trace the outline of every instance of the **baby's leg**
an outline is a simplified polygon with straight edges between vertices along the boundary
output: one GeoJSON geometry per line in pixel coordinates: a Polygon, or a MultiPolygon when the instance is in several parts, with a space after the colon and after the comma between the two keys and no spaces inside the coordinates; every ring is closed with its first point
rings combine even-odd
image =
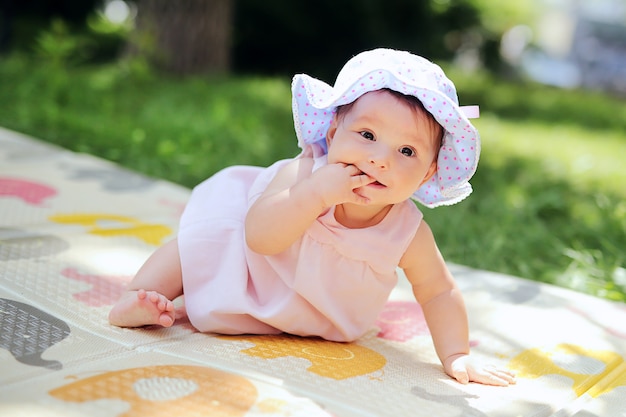
{"type": "Polygon", "coordinates": [[[175,316],[173,300],[182,294],[182,276],[177,239],[167,243],[155,251],[139,270],[128,286],[127,290],[113,307],[109,315],[109,322],[113,325],[124,327],[137,327],[154,324],[169,327],[174,323],[175,316]]]}

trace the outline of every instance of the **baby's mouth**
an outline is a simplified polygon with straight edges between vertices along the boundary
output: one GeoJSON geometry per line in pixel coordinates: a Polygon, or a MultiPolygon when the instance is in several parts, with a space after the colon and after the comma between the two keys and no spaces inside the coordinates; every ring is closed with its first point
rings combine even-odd
{"type": "Polygon", "coordinates": [[[375,180],[374,182],[367,184],[368,186],[385,187],[387,187],[386,186],[374,178],[374,177],[363,171],[361,171],[361,174],[366,175],[371,178],[375,180]]]}

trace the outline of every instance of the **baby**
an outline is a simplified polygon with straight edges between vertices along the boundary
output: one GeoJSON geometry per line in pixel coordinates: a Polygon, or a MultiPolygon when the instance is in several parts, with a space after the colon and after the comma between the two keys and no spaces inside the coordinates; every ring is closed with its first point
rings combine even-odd
{"type": "Polygon", "coordinates": [[[377,48],[355,56],[346,63],[333,86],[303,74],[295,75],[292,86],[294,123],[301,153],[293,159],[279,161],[267,168],[242,166],[225,168],[195,188],[182,217],[178,237],[155,251],[141,268],[109,315],[110,324],[125,327],[152,325],[171,326],[175,319],[173,300],[184,294],[186,311],[192,325],[200,331],[227,334],[275,334],[283,332],[303,336],[317,336],[334,341],[353,341],[371,329],[397,282],[397,267],[402,268],[424,313],[436,351],[447,374],[462,383],[475,382],[493,385],[506,385],[516,382],[512,372],[479,363],[470,355],[467,315],[462,296],[436,245],[434,237],[413,199],[428,207],[458,203],[472,192],[469,182],[477,167],[480,148],[479,135],[458,103],[454,86],[437,65],[408,52],[377,48]]]}

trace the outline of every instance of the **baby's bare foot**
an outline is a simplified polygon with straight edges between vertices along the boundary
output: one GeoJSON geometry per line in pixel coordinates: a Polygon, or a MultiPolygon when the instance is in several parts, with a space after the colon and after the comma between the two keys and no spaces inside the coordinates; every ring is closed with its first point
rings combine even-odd
{"type": "Polygon", "coordinates": [[[164,327],[169,327],[173,325],[175,319],[174,304],[164,296],[154,291],[146,291],[141,289],[136,291],[129,291],[124,294],[111,310],[109,316],[109,320],[110,324],[121,327],[139,327],[147,325],[160,325],[164,327]]]}

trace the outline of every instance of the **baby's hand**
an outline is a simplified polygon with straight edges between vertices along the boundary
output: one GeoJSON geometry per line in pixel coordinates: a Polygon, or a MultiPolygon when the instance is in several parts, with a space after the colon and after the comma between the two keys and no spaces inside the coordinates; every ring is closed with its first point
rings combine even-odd
{"type": "Polygon", "coordinates": [[[356,166],[342,163],[334,163],[322,167],[313,173],[312,178],[316,183],[315,189],[320,193],[324,203],[327,207],[348,202],[360,204],[367,204],[370,200],[359,194],[357,189],[375,181],[375,180],[360,171],[356,166]]]}
{"type": "Polygon", "coordinates": [[[466,384],[470,382],[475,382],[488,385],[505,386],[516,383],[515,373],[506,369],[498,368],[492,365],[484,364],[479,362],[468,355],[455,355],[445,360],[444,367],[448,374],[462,384],[466,384]]]}

